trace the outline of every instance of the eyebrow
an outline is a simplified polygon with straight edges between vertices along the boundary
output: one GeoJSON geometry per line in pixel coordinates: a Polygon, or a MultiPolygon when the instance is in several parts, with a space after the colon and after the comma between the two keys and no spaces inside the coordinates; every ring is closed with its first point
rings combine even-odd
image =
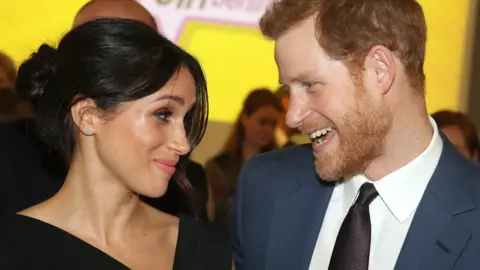
{"type": "Polygon", "coordinates": [[[171,100],[175,101],[181,105],[183,105],[185,104],[185,100],[182,97],[169,94],[169,95],[160,96],[160,97],[154,100],[155,103],[155,101],[166,100],[171,100]]]}
{"type": "MultiPolygon", "coordinates": [[[[292,78],[291,81],[292,82],[306,81],[312,78],[316,73],[311,71],[306,70],[304,71],[303,71],[299,74],[292,78]]],[[[286,83],[282,83],[282,78],[279,78],[279,82],[280,84],[284,84],[286,83]]]]}

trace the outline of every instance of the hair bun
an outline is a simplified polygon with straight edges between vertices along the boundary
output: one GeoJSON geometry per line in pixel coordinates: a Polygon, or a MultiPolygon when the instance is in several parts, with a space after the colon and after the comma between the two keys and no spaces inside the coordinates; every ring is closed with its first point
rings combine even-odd
{"type": "Polygon", "coordinates": [[[39,47],[37,52],[32,54],[30,58],[21,64],[18,71],[18,75],[16,83],[16,93],[23,98],[29,101],[35,106],[39,98],[43,95],[48,84],[55,74],[57,66],[57,50],[49,45],[44,44],[39,47]]]}

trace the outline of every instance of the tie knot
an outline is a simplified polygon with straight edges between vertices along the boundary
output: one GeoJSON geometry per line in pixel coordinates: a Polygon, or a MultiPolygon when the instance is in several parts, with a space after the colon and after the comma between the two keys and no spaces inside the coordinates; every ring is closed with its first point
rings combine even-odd
{"type": "Polygon", "coordinates": [[[357,199],[355,203],[355,204],[363,206],[367,206],[375,199],[378,194],[373,184],[371,183],[365,183],[361,186],[360,191],[357,199]]]}

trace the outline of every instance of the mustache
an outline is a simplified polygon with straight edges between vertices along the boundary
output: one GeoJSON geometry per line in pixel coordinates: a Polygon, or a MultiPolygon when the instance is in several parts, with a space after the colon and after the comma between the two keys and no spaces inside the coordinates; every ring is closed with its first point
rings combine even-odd
{"type": "Polygon", "coordinates": [[[308,134],[314,131],[329,127],[330,127],[333,129],[337,129],[338,125],[335,124],[331,121],[327,121],[329,122],[320,122],[308,124],[308,123],[301,124],[297,129],[302,133],[304,134],[308,134]]]}

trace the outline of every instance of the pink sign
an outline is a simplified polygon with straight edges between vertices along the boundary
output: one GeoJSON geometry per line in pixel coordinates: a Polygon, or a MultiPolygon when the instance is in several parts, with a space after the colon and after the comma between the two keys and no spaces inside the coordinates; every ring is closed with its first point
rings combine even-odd
{"type": "Polygon", "coordinates": [[[234,24],[257,27],[258,20],[268,5],[273,0],[136,0],[140,3],[152,13],[157,22],[159,30],[166,36],[173,41],[177,41],[180,34],[183,30],[185,23],[190,20],[214,22],[220,24],[234,24]]]}

